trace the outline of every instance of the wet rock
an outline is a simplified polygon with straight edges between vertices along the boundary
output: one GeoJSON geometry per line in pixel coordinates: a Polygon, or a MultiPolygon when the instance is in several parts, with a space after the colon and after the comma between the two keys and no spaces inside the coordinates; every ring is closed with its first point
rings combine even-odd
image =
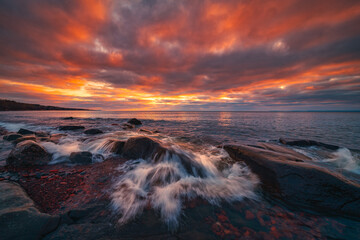
{"type": "Polygon", "coordinates": [[[26,140],[17,144],[11,152],[6,160],[7,164],[14,166],[25,166],[46,165],[51,159],[51,155],[41,146],[35,142],[30,140],[26,140]]]}
{"type": "Polygon", "coordinates": [[[124,145],[125,143],[126,142],[114,139],[110,139],[103,145],[102,149],[103,148],[113,153],[120,154],[122,154],[124,145]]]}
{"type": "Polygon", "coordinates": [[[92,153],[90,152],[85,151],[81,152],[73,152],[71,153],[69,158],[72,163],[83,164],[87,164],[92,163],[92,153]]]}
{"type": "Polygon", "coordinates": [[[123,155],[125,158],[132,159],[136,159],[141,158],[145,159],[152,158],[157,153],[164,150],[164,149],[160,144],[159,142],[153,139],[146,137],[141,136],[139,137],[133,137],[128,139],[125,143],[123,149],[123,155]]]}
{"type": "Polygon", "coordinates": [[[305,140],[291,139],[281,138],[280,137],[279,142],[285,145],[294,146],[305,147],[316,146],[326,148],[332,150],[338,150],[339,148],[338,146],[327,144],[324,143],[311,140],[305,140]]]}
{"type": "Polygon", "coordinates": [[[31,135],[35,134],[35,132],[25,129],[21,128],[20,129],[17,133],[23,135],[31,135]]]}
{"type": "Polygon", "coordinates": [[[4,140],[9,141],[13,141],[24,136],[20,135],[21,134],[7,134],[9,135],[5,135],[3,138],[4,140]]]}
{"type": "Polygon", "coordinates": [[[67,136],[67,134],[54,134],[50,136],[49,141],[53,142],[54,143],[58,144],[61,138],[65,136],[67,136]]]}
{"type": "Polygon", "coordinates": [[[29,140],[36,141],[36,137],[32,136],[24,136],[22,137],[21,137],[15,140],[14,142],[15,144],[19,143],[23,141],[29,140]]]}
{"type": "Polygon", "coordinates": [[[307,161],[311,161],[311,158],[308,157],[287,147],[281,146],[275,144],[267,143],[257,143],[259,144],[255,147],[259,147],[264,149],[269,150],[280,153],[285,154],[289,156],[289,160],[299,161],[300,162],[307,161]]]}
{"type": "Polygon", "coordinates": [[[35,132],[35,136],[38,137],[49,137],[49,133],[45,132],[35,132]]]}
{"type": "Polygon", "coordinates": [[[0,128],[0,135],[4,135],[8,134],[8,132],[5,128],[1,127],[0,128]]]}
{"type": "Polygon", "coordinates": [[[142,132],[148,134],[153,134],[153,132],[149,130],[141,128],[140,130],[139,128],[139,132],[142,132]]]}
{"type": "Polygon", "coordinates": [[[68,125],[66,126],[61,126],[60,125],[59,130],[65,131],[66,130],[81,130],[86,128],[83,126],[72,125],[68,125]]]}
{"type": "Polygon", "coordinates": [[[86,134],[93,135],[97,134],[101,134],[104,132],[99,129],[94,129],[96,128],[92,129],[88,129],[83,132],[86,134]]]}
{"type": "Polygon", "coordinates": [[[128,123],[124,123],[122,126],[122,129],[126,130],[131,129],[135,128],[134,127],[134,125],[128,123]]]}
{"type": "Polygon", "coordinates": [[[0,239],[6,240],[15,239],[39,239],[57,228],[59,221],[59,216],[52,216],[41,212],[35,207],[34,202],[30,199],[22,188],[16,183],[5,181],[0,181],[0,239]]]}
{"type": "Polygon", "coordinates": [[[360,217],[360,210],[359,206],[360,198],[360,183],[351,181],[344,176],[333,172],[324,167],[313,164],[304,158],[299,161],[299,156],[292,156],[291,154],[276,152],[272,150],[253,147],[242,145],[236,146],[227,144],[224,148],[234,160],[243,161],[258,175],[261,180],[263,189],[276,197],[281,199],[288,204],[312,209],[316,211],[323,211],[351,216],[360,217]]]}
{"type": "Polygon", "coordinates": [[[142,122],[139,120],[135,118],[131,118],[133,119],[128,120],[128,123],[135,125],[142,125],[142,122]]]}

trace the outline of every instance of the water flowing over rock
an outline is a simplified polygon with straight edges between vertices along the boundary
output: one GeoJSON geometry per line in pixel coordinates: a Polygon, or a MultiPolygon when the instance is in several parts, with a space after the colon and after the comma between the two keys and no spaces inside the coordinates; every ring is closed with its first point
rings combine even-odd
{"type": "Polygon", "coordinates": [[[33,131],[21,128],[17,133],[23,135],[32,135],[36,133],[34,132],[33,131]]]}
{"type": "Polygon", "coordinates": [[[31,140],[27,140],[17,144],[14,148],[10,153],[6,161],[8,165],[17,166],[27,166],[44,165],[48,163],[51,159],[51,155],[41,146],[35,142],[31,140]]]}
{"type": "Polygon", "coordinates": [[[139,120],[135,118],[131,118],[133,119],[128,120],[128,123],[135,125],[142,125],[142,122],[139,120]]]}
{"type": "Polygon", "coordinates": [[[21,134],[7,134],[9,135],[5,135],[3,138],[4,140],[9,141],[13,141],[24,136],[20,135],[21,134]]]}
{"type": "Polygon", "coordinates": [[[147,137],[139,136],[141,137],[136,137],[130,138],[126,141],[123,148],[122,153],[125,158],[132,159],[140,159],[138,158],[147,159],[152,158],[156,154],[164,150],[164,149],[160,144],[159,142],[153,139],[147,137]]]}
{"type": "Polygon", "coordinates": [[[84,131],[85,134],[92,135],[101,134],[104,132],[99,129],[92,128],[94,129],[88,129],[84,131]]]}
{"type": "Polygon", "coordinates": [[[70,130],[82,130],[86,128],[83,126],[69,125],[67,126],[61,126],[60,125],[59,130],[63,131],[70,130]]]}
{"type": "Polygon", "coordinates": [[[131,166],[121,178],[116,182],[112,196],[112,203],[113,209],[122,215],[118,222],[121,224],[125,223],[141,213],[147,204],[159,211],[163,220],[167,223],[170,228],[175,229],[178,225],[178,219],[181,212],[183,200],[199,197],[207,200],[211,203],[217,204],[221,201],[239,201],[245,198],[257,198],[253,191],[257,183],[257,178],[243,165],[235,163],[224,163],[223,168],[218,169],[216,164],[223,158],[227,156],[226,152],[221,149],[216,149],[219,155],[204,155],[182,150],[177,146],[172,146],[166,147],[160,142],[154,139],[142,136],[129,138],[123,147],[123,157],[133,160],[128,162],[131,166]]]}
{"type": "Polygon", "coordinates": [[[291,205],[306,207],[318,211],[332,211],[332,213],[344,214],[350,216],[360,217],[360,183],[352,181],[339,174],[329,171],[327,168],[311,164],[307,157],[301,158],[282,152],[242,145],[236,146],[227,144],[224,148],[232,158],[238,161],[244,161],[260,178],[264,189],[276,197],[280,198],[284,201],[291,205]]]}
{"type": "Polygon", "coordinates": [[[84,151],[82,152],[75,152],[71,153],[69,158],[72,163],[83,164],[87,164],[92,163],[92,156],[93,156],[91,152],[84,151]]]}
{"type": "Polygon", "coordinates": [[[59,216],[52,216],[41,212],[35,207],[34,202],[30,199],[22,188],[16,183],[5,181],[0,181],[0,239],[4,240],[17,239],[39,239],[50,232],[56,229],[60,220],[59,216]]]}

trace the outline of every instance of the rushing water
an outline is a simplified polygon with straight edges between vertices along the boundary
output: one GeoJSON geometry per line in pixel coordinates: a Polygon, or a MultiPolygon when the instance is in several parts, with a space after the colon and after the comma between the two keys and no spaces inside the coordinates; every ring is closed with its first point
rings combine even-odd
{"type": "MultiPolygon", "coordinates": [[[[60,138],[58,143],[50,142],[41,142],[42,146],[49,152],[53,154],[51,164],[69,162],[69,156],[72,152],[89,151],[93,153],[93,162],[99,162],[112,155],[110,150],[114,141],[127,139],[133,136],[146,135],[159,140],[168,148],[159,162],[149,159],[134,159],[118,167],[124,174],[115,179],[112,191],[112,208],[121,216],[118,223],[125,223],[139,215],[148,204],[159,212],[163,220],[173,229],[177,227],[184,199],[192,199],[200,197],[215,205],[221,202],[234,202],[246,199],[259,199],[256,190],[258,179],[245,165],[233,162],[224,150],[217,147],[222,144],[233,143],[254,144],[259,141],[276,141],[281,137],[304,139],[309,139],[340,146],[338,151],[327,152],[315,147],[293,149],[310,157],[316,162],[360,175],[359,147],[360,139],[360,113],[354,112],[191,112],[123,112],[83,111],[24,111],[20,112],[0,112],[0,126],[14,132],[24,128],[35,131],[44,131],[53,134],[65,133],[58,130],[58,126],[67,125],[81,125],[87,128],[97,128],[102,130],[104,134],[88,136],[78,131],[68,131],[60,138]],[[122,130],[122,124],[132,117],[140,119],[144,125],[132,130],[122,130]],[[149,130],[144,132],[139,129],[149,130]]],[[[10,143],[0,140],[0,163],[5,165],[5,160],[12,147],[10,143]]]]}

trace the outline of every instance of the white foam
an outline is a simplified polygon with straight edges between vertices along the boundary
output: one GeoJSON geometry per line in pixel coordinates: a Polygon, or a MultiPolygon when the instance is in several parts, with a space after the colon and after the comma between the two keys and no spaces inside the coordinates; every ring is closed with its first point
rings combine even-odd
{"type": "Polygon", "coordinates": [[[222,158],[227,157],[227,153],[222,149],[218,149],[218,154],[213,155],[197,153],[181,150],[176,146],[176,154],[167,152],[161,161],[156,163],[142,160],[130,170],[118,179],[114,185],[114,191],[112,195],[112,205],[114,210],[121,215],[119,222],[122,225],[135,217],[142,212],[145,206],[149,204],[151,207],[160,212],[162,219],[173,229],[178,226],[178,219],[181,213],[182,202],[185,198],[190,199],[200,197],[207,200],[213,204],[218,204],[222,201],[232,201],[241,200],[244,198],[256,198],[254,190],[258,182],[256,176],[251,173],[247,167],[237,163],[230,164],[221,171],[217,169],[216,164],[222,158]],[[193,167],[189,173],[188,160],[190,155],[190,162],[193,167]],[[181,159],[186,157],[186,161],[181,159]]]}
{"type": "Polygon", "coordinates": [[[325,159],[324,161],[326,162],[330,162],[337,165],[339,168],[343,169],[356,173],[360,174],[360,160],[352,154],[350,150],[346,148],[340,148],[334,153],[332,158],[325,159]]]}

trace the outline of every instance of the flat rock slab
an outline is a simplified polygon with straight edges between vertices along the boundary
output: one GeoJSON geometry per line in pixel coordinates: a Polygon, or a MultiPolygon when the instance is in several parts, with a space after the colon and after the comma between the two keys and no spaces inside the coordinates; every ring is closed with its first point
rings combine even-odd
{"type": "Polygon", "coordinates": [[[332,214],[339,214],[356,217],[360,217],[360,184],[350,180],[340,174],[332,172],[326,168],[312,164],[305,158],[299,160],[299,156],[295,156],[267,149],[264,149],[242,145],[236,146],[227,144],[224,148],[234,160],[243,161],[260,177],[264,190],[281,199],[288,204],[309,208],[318,211],[331,211],[332,214]]]}
{"type": "Polygon", "coordinates": [[[28,196],[25,192],[18,184],[8,181],[0,181],[0,239],[4,240],[21,239],[39,239],[43,236],[56,229],[60,219],[57,215],[53,216],[40,212],[35,206],[33,201],[28,196]]]}

